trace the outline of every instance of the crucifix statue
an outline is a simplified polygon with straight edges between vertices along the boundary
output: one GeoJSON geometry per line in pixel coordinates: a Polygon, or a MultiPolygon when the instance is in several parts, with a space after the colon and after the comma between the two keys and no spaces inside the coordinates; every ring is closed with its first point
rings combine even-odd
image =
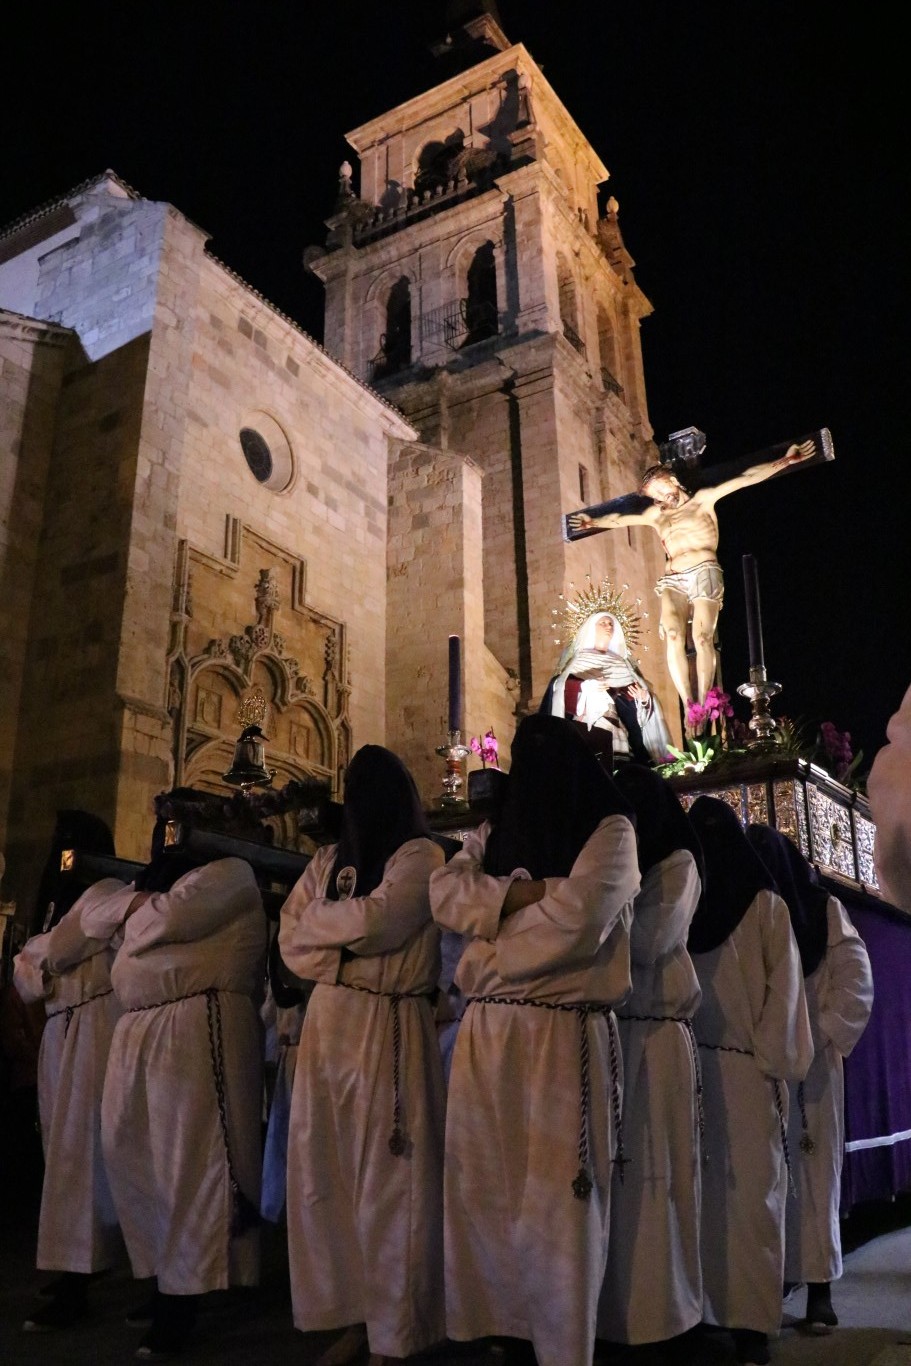
{"type": "Polygon", "coordinates": [[[664,641],[670,677],[685,708],[693,698],[686,649],[687,625],[691,627],[696,659],[697,701],[701,703],[714,683],[717,667],[715,632],[723,600],[723,574],[717,558],[719,531],[715,503],[730,493],[775,476],[801,464],[834,459],[830,433],[824,428],[797,442],[778,445],[705,472],[697,464],[705,439],[695,428],[679,433],[663,448],[664,462],[646,469],[637,492],[564,515],[564,538],[571,542],[613,527],[644,525],[656,530],[665,552],[665,569],[654,588],[660,599],[659,637],[664,641]]]}

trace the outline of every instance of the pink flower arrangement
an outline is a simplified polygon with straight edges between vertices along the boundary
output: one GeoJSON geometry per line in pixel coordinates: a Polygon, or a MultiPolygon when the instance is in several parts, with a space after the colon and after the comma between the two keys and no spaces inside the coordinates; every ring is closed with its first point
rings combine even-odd
{"type": "Polygon", "coordinates": [[[821,723],[820,730],[820,740],[822,748],[838,778],[850,769],[854,757],[851,744],[851,736],[849,732],[840,732],[833,723],[826,721],[821,723]]]}
{"type": "Polygon", "coordinates": [[[486,769],[488,763],[499,769],[498,752],[498,742],[492,729],[490,727],[482,738],[471,736],[469,743],[471,751],[479,756],[482,763],[482,767],[486,769]]]}
{"type": "Polygon", "coordinates": [[[702,704],[690,699],[686,708],[686,722],[689,729],[696,733],[701,733],[708,729],[711,724],[720,722],[723,717],[732,717],[734,713],[729,694],[716,687],[709,689],[702,704]]]}

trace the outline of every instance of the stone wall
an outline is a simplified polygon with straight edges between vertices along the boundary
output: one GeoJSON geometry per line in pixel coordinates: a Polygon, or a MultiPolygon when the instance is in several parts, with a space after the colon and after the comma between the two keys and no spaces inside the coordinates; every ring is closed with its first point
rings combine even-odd
{"type": "Polygon", "coordinates": [[[481,516],[481,473],[471,460],[455,453],[409,443],[403,447],[390,468],[390,512],[388,550],[388,622],[386,668],[389,693],[387,720],[388,744],[408,763],[424,800],[431,804],[441,796],[445,763],[434,750],[446,740],[448,728],[448,638],[453,633],[461,638],[463,692],[462,739],[481,734],[491,726],[503,737],[506,756],[514,722],[506,672],[494,659],[484,642],[484,589],[481,516]]]}
{"type": "Polygon", "coordinates": [[[47,478],[62,377],[75,342],[69,331],[0,312],[0,553],[0,600],[4,605],[4,629],[0,638],[0,852],[7,847],[7,819],[16,743],[19,706],[27,653],[33,591],[43,522],[47,478]]]}
{"type": "MultiPolygon", "coordinates": [[[[351,692],[347,713],[354,745],[383,741],[385,720],[386,542],[387,436],[411,434],[401,417],[341,369],[316,344],[217,261],[204,254],[201,234],[173,209],[169,214],[153,332],[136,493],[138,519],[131,547],[125,627],[118,669],[118,691],[128,711],[138,699],[142,716],[164,708],[168,681],[166,659],[178,540],[223,565],[224,592],[221,635],[241,630],[251,619],[252,594],[261,565],[246,558],[243,569],[226,554],[226,526],[240,526],[264,538],[299,567],[282,587],[286,613],[294,600],[344,624],[349,653],[344,665],[351,692]],[[265,433],[274,453],[286,459],[287,481],[258,482],[245,461],[239,434],[246,427],[265,433]]],[[[118,803],[118,831],[128,829],[156,792],[147,755],[130,753],[126,735],[118,803]]],[[[159,759],[173,743],[166,717],[159,736],[146,739],[159,759]]]]}
{"type": "Polygon", "coordinates": [[[80,356],[62,380],[38,550],[41,568],[35,579],[16,743],[10,818],[10,873],[17,879],[17,891],[29,886],[43,863],[57,808],[75,807],[93,811],[114,828],[122,720],[116,698],[116,670],[124,619],[124,597],[137,457],[148,356],[148,337],[141,337],[92,364],[80,356]]]}
{"type": "Polygon", "coordinates": [[[96,360],[151,330],[159,278],[159,268],[168,205],[110,194],[102,184],[79,205],[79,236],[47,250],[41,256],[34,311],[36,317],[53,320],[75,330],[88,357],[96,360]]]}

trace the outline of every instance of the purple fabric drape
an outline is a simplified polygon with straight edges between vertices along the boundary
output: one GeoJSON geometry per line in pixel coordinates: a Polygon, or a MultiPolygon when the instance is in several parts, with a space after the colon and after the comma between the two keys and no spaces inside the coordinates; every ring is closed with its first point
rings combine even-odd
{"type": "Polygon", "coordinates": [[[911,1189],[911,917],[892,905],[832,883],[829,889],[842,901],[870,956],[874,986],[874,1002],[868,1026],[845,1064],[845,1126],[846,1148],[842,1179],[841,1212],[844,1217],[853,1206],[869,1201],[888,1200],[911,1189]]]}

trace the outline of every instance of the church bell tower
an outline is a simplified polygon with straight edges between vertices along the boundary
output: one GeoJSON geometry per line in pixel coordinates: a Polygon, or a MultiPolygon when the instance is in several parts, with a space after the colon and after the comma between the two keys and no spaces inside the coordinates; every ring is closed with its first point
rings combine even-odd
{"type": "Polygon", "coordinates": [[[359,166],[343,163],[325,247],[308,249],[305,262],[326,286],[324,343],[329,351],[404,413],[429,451],[466,456],[481,472],[483,642],[510,679],[515,715],[537,707],[557,659],[561,599],[608,575],[644,616],[640,664],[672,718],[677,710],[658,645],[654,583],[661,570],[660,548],[638,528],[569,545],[562,539],[561,512],[631,491],[658,455],[647,413],[639,325],[652,309],[633,277],[633,261],[622,242],[616,199],[598,202],[608,171],[525,47],[507,41],[493,3],[449,6],[450,31],[434,48],[442,78],[437,86],[346,134],[359,166]]]}

